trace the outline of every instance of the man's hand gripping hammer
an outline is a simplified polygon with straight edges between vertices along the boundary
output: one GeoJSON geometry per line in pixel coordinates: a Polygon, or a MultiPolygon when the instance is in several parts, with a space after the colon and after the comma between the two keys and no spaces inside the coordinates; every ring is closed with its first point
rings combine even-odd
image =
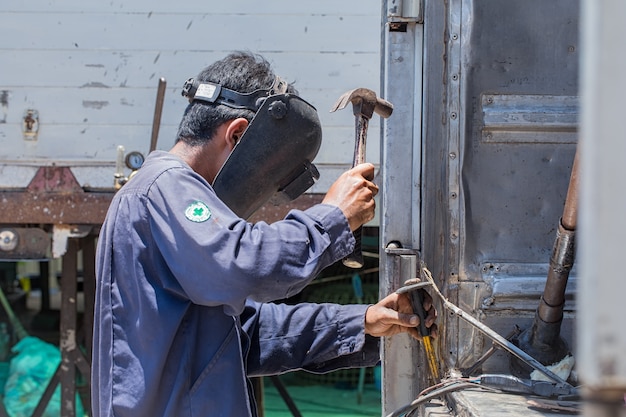
{"type": "MultiPolygon", "coordinates": [[[[348,103],[352,103],[355,117],[355,144],[353,162],[353,167],[357,165],[365,162],[367,130],[369,121],[375,112],[383,118],[388,118],[391,114],[393,110],[393,105],[389,102],[378,97],[374,91],[366,88],[356,88],[345,93],[340,97],[331,110],[331,112],[345,108],[348,103]]],[[[356,242],[355,248],[352,254],[343,259],[344,265],[351,268],[360,268],[364,266],[361,243],[362,227],[360,227],[353,232],[356,242]]]]}

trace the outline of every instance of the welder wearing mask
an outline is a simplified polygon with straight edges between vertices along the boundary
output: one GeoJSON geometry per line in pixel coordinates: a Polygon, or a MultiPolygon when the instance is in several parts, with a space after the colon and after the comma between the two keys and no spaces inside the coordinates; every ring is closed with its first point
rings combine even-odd
{"type": "MultiPolygon", "coordinates": [[[[346,172],[335,181],[321,203],[304,211],[292,210],[281,222],[252,224],[245,219],[269,198],[293,198],[306,190],[319,174],[311,162],[319,147],[321,130],[315,109],[296,95],[294,88],[276,76],[264,58],[248,53],[234,53],[204,69],[195,79],[188,79],[182,92],[190,101],[179,127],[175,144],[169,152],[153,151],[135,176],[116,193],[100,233],[97,252],[97,283],[92,378],[93,417],[218,416],[253,416],[258,415],[249,377],[278,374],[301,369],[319,373],[347,367],[374,366],[379,360],[378,337],[407,332],[418,339],[418,322],[405,295],[392,294],[374,305],[299,304],[294,306],[270,302],[297,295],[324,268],[349,255],[356,244],[352,232],[373,218],[378,187],[372,182],[375,166],[365,163],[346,172]]],[[[435,313],[427,297],[428,326],[434,325],[435,313]]]]}

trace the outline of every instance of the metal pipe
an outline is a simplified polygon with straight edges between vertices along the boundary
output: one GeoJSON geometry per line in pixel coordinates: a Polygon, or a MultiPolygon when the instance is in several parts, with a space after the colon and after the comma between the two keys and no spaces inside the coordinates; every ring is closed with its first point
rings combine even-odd
{"type": "Polygon", "coordinates": [[[562,321],[566,287],[575,256],[575,236],[578,200],[578,151],[575,156],[568,190],[562,216],[560,220],[550,262],[550,266],[543,295],[538,310],[538,318],[547,323],[553,323],[562,321]]]}
{"type": "MultiPolygon", "coordinates": [[[[552,253],[544,291],[531,326],[523,331],[515,341],[518,346],[544,364],[550,365],[560,361],[569,353],[569,348],[566,342],[560,336],[561,327],[565,302],[565,293],[569,275],[574,263],[575,255],[575,240],[578,199],[578,162],[579,156],[577,150],[574,160],[567,194],[562,217],[560,218],[552,253]]],[[[532,370],[513,358],[511,365],[513,372],[520,376],[526,376],[532,370]]]]}
{"type": "Polygon", "coordinates": [[[152,152],[156,149],[160,127],[162,111],[164,102],[164,98],[166,86],[166,80],[162,76],[159,80],[156,99],[152,130],[151,138],[151,142],[149,151],[152,152]]]}

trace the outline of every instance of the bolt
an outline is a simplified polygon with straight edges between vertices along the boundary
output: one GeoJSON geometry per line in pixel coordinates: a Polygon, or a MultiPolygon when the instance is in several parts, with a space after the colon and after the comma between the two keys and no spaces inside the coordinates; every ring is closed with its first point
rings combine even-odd
{"type": "Polygon", "coordinates": [[[286,116],[287,112],[287,107],[285,103],[279,100],[270,104],[268,111],[271,116],[276,119],[281,119],[286,116]]]}
{"type": "Polygon", "coordinates": [[[0,250],[5,251],[12,251],[17,247],[18,243],[18,237],[15,232],[11,230],[7,229],[0,231],[0,250]]]}

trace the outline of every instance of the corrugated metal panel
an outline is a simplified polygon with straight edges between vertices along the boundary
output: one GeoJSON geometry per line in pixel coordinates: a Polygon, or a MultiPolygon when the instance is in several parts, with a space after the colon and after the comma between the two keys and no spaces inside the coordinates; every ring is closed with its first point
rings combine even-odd
{"type": "MultiPolygon", "coordinates": [[[[11,166],[12,176],[2,176],[0,188],[26,187],[33,166],[58,164],[82,168],[74,172],[80,184],[95,187],[108,187],[112,185],[117,145],[145,153],[149,149],[158,78],[165,77],[168,83],[164,104],[158,148],[167,149],[172,145],[177,126],[186,103],[180,92],[183,82],[208,64],[234,50],[249,50],[261,53],[271,61],[279,74],[290,81],[294,81],[302,96],[318,109],[324,131],[324,140],[316,162],[323,176],[312,191],[323,192],[338,173],[350,165],[353,151],[353,118],[350,111],[329,113],[331,106],[343,92],[356,87],[365,87],[378,91],[380,83],[380,4],[374,0],[365,1],[297,3],[287,1],[261,2],[246,0],[227,2],[199,2],[174,3],[162,1],[69,2],[41,1],[0,5],[0,122],[0,161],[11,166]],[[37,110],[39,117],[39,128],[36,140],[25,140],[22,131],[24,114],[29,109],[37,110]]],[[[379,163],[378,120],[372,120],[368,140],[368,160],[379,163]]]]}

